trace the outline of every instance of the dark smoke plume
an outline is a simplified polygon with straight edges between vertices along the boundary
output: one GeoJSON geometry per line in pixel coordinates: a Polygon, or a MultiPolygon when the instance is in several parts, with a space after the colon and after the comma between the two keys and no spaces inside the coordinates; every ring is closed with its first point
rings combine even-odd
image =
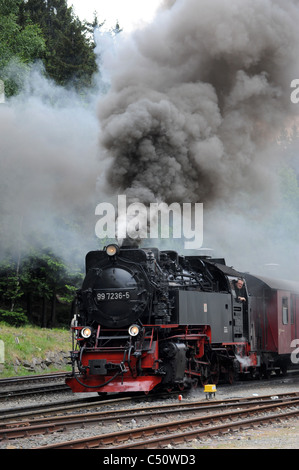
{"type": "Polygon", "coordinates": [[[127,195],[129,199],[147,203],[157,201],[170,202],[203,202],[205,207],[207,233],[213,220],[212,232],[215,238],[220,217],[217,213],[227,209],[226,215],[240,216],[238,236],[243,233],[240,228],[246,219],[241,217],[243,211],[258,218],[270,211],[278,194],[277,170],[281,163],[273,150],[278,131],[292,119],[294,111],[290,99],[290,82],[296,75],[299,14],[298,2],[290,0],[169,0],[164,2],[154,21],[145,29],[138,31],[128,40],[120,44],[114,59],[110,58],[108,66],[111,72],[111,88],[105,99],[100,102],[98,112],[101,125],[101,140],[102,155],[110,159],[111,165],[107,177],[113,191],[127,195]]]}

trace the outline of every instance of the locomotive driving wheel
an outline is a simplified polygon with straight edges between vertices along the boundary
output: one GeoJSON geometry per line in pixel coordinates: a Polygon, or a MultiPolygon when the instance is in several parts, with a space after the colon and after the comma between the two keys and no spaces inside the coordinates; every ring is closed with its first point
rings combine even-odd
{"type": "Polygon", "coordinates": [[[226,376],[227,382],[231,385],[233,384],[235,380],[235,376],[233,367],[231,366],[229,366],[228,369],[226,376]]]}
{"type": "Polygon", "coordinates": [[[191,385],[191,389],[195,390],[197,388],[198,384],[198,380],[199,379],[195,378],[193,379],[192,380],[191,385]]]}
{"type": "Polygon", "coordinates": [[[218,356],[214,353],[212,356],[211,360],[210,373],[210,382],[217,385],[219,381],[220,373],[220,362],[218,356]]]}
{"type": "Polygon", "coordinates": [[[209,380],[210,373],[209,368],[207,365],[202,365],[200,371],[200,382],[203,387],[208,384],[209,380]]]}

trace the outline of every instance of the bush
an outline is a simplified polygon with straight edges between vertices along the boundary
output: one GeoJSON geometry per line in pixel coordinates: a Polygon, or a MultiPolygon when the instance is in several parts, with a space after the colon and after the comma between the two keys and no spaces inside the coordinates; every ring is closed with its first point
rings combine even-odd
{"type": "Polygon", "coordinates": [[[22,308],[16,308],[16,310],[14,311],[9,311],[0,309],[0,320],[5,322],[10,325],[18,327],[26,324],[28,321],[27,317],[22,308]]]}

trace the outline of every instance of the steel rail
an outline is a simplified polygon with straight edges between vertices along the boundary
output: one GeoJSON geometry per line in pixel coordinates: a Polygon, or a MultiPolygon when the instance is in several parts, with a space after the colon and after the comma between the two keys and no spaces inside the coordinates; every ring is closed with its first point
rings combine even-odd
{"type": "Polygon", "coordinates": [[[0,379],[0,387],[5,386],[13,384],[16,384],[24,382],[47,381],[54,380],[62,378],[64,378],[70,372],[55,372],[53,373],[48,373],[37,375],[30,375],[13,377],[3,378],[0,379]]]}
{"type": "MultiPolygon", "coordinates": [[[[0,440],[19,438],[46,433],[51,433],[68,429],[73,428],[97,424],[103,425],[110,421],[116,421],[131,422],[133,415],[135,421],[140,419],[143,420],[147,418],[160,417],[166,417],[175,414],[185,414],[196,411],[202,411],[207,409],[207,406],[186,406],[178,405],[169,406],[165,409],[160,409],[159,405],[155,410],[155,407],[137,409],[133,408],[129,410],[118,410],[80,414],[65,416],[59,416],[48,418],[42,418],[33,420],[5,423],[0,424],[0,440]]],[[[237,402],[239,403],[218,405],[217,404],[216,408],[238,407],[247,408],[251,405],[247,402],[237,402]]],[[[208,409],[215,409],[215,406],[211,405],[208,409]]],[[[283,404],[283,400],[279,400],[278,402],[283,404]]],[[[299,398],[296,402],[299,403],[299,398]]]]}
{"type": "Polygon", "coordinates": [[[50,393],[66,391],[71,393],[70,389],[66,384],[62,383],[63,384],[42,385],[33,387],[29,387],[25,389],[8,390],[4,390],[0,391],[0,399],[14,398],[15,397],[26,396],[34,394],[46,393],[50,393]]]}
{"type": "MultiPolygon", "coordinates": [[[[47,403],[35,405],[31,405],[17,408],[0,409],[0,418],[2,423],[9,421],[12,419],[24,419],[22,418],[45,416],[61,412],[71,412],[77,410],[81,410],[85,408],[91,408],[103,405],[111,404],[133,400],[145,400],[145,394],[141,392],[136,392],[136,394],[129,396],[125,396],[121,393],[117,394],[117,398],[106,398],[95,396],[79,399],[64,401],[53,403],[47,403]]],[[[161,394],[147,395],[146,400],[154,400],[158,398],[169,398],[174,393],[161,394]]]]}
{"type": "MultiPolygon", "coordinates": [[[[112,398],[108,398],[104,399],[97,396],[71,401],[62,401],[58,403],[33,405],[17,408],[13,408],[0,410],[0,415],[1,423],[3,424],[14,419],[23,419],[27,420],[36,417],[44,417],[55,414],[71,412],[88,408],[98,407],[104,405],[111,404],[133,400],[144,400],[144,394],[139,394],[135,396],[112,398]]],[[[260,402],[274,399],[279,400],[285,399],[289,397],[299,397],[299,392],[288,392],[271,395],[262,395],[258,397],[240,397],[227,399],[206,401],[207,400],[199,400],[188,402],[183,401],[177,404],[151,405],[148,407],[143,406],[139,408],[135,406],[134,410],[146,410],[147,408],[154,409],[165,409],[169,407],[182,407],[193,406],[195,407],[199,405],[207,409],[217,408],[230,405],[236,403],[245,402],[249,403],[256,402],[260,402]]],[[[146,400],[166,397],[164,395],[147,395],[146,400]]],[[[122,412],[124,410],[114,410],[114,413],[122,412]]],[[[168,399],[169,394],[165,395],[168,399]]]]}
{"type": "MultiPolygon", "coordinates": [[[[228,400],[221,403],[216,404],[201,402],[182,403],[144,407],[106,411],[102,411],[87,413],[72,414],[67,416],[42,417],[37,419],[28,419],[21,421],[9,421],[8,423],[3,421],[0,425],[0,440],[18,438],[37,434],[55,432],[55,431],[69,428],[80,427],[97,423],[103,424],[110,421],[121,420],[125,422],[130,422],[133,414],[135,420],[149,418],[165,416],[176,414],[184,414],[197,411],[212,410],[227,408],[240,407],[245,408],[252,407],[252,401],[241,400],[235,401],[228,400]]],[[[261,404],[273,404],[273,400],[270,399],[264,400],[255,399],[255,404],[261,406],[261,404]]],[[[281,398],[275,397],[277,404],[285,402],[285,398],[281,398]]],[[[97,407],[100,403],[101,402],[97,402],[97,407]]],[[[292,400],[296,400],[295,396],[292,400]]]]}
{"type": "MultiPolygon", "coordinates": [[[[94,448],[104,448],[109,445],[113,445],[113,448],[126,448],[122,446],[115,447],[121,442],[133,439],[147,438],[154,435],[160,435],[154,442],[162,442],[163,433],[175,432],[179,428],[188,428],[196,426],[204,426],[209,423],[225,419],[229,420],[229,424],[223,425],[226,429],[236,425],[231,422],[232,418],[238,418],[241,416],[245,417],[251,414],[265,413],[277,408],[290,407],[298,406],[297,408],[284,414],[286,416],[294,416],[299,414],[299,399],[280,403],[273,403],[269,405],[256,406],[242,410],[230,411],[216,414],[183,419],[177,421],[173,421],[161,424],[157,424],[123,431],[100,435],[72,441],[57,443],[35,448],[41,449],[94,448]]],[[[126,445],[127,448],[137,448],[133,445],[144,446],[149,442],[148,439],[138,444],[134,443],[126,445]]],[[[199,430],[188,431],[193,435],[201,434],[207,431],[208,428],[202,428],[199,430]]],[[[252,418],[253,422],[257,422],[258,419],[265,420],[265,417],[260,418],[252,418]]],[[[212,432],[216,426],[211,426],[208,432],[212,432]]],[[[239,427],[245,421],[243,420],[238,422],[239,427]]],[[[280,412],[278,416],[283,416],[280,412]]]]}
{"type": "Polygon", "coordinates": [[[299,416],[299,409],[264,416],[260,416],[238,421],[209,427],[205,429],[200,429],[188,431],[181,433],[173,434],[165,436],[161,436],[149,440],[131,443],[118,446],[113,446],[113,449],[137,449],[162,448],[170,444],[190,443],[190,439],[200,439],[206,437],[212,437],[216,435],[220,435],[227,434],[232,432],[241,431],[263,424],[271,423],[285,419],[290,419],[299,416]]]}

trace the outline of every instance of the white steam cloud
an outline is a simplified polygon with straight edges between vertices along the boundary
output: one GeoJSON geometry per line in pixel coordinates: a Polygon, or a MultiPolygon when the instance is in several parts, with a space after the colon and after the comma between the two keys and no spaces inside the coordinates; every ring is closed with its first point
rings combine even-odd
{"type": "Polygon", "coordinates": [[[24,256],[31,247],[49,247],[68,261],[84,259],[83,251],[94,246],[94,209],[96,201],[96,181],[102,170],[98,157],[98,145],[97,140],[98,124],[95,111],[96,98],[91,96],[82,101],[75,92],[66,90],[45,78],[38,64],[28,76],[21,94],[8,100],[0,106],[0,186],[1,214],[0,233],[1,239],[0,254],[2,259],[8,250],[18,256],[18,249],[24,256]]]}

